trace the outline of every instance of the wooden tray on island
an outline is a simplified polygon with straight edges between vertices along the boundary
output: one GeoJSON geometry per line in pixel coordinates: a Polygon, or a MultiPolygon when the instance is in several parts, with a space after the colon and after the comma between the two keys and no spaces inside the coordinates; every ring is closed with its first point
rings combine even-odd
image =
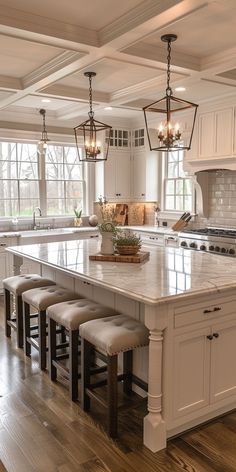
{"type": "Polygon", "coordinates": [[[90,260],[97,261],[122,262],[139,263],[140,263],[148,260],[149,258],[150,253],[151,252],[141,251],[135,255],[121,255],[117,253],[113,255],[103,255],[99,253],[94,255],[90,255],[89,258],[90,260]]]}

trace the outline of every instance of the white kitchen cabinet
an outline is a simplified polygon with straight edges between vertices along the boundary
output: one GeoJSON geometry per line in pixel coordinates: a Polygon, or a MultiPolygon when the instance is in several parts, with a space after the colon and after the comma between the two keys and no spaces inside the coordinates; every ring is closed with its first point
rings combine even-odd
{"type": "Polygon", "coordinates": [[[175,318],[176,335],[174,339],[173,360],[174,377],[173,384],[173,419],[177,420],[178,418],[198,412],[204,407],[211,409],[217,403],[223,404],[225,399],[236,398],[236,370],[234,364],[234,360],[236,356],[236,345],[235,341],[236,333],[236,317],[234,313],[235,300],[224,301],[218,307],[218,304],[205,307],[196,306],[192,306],[190,310],[179,313],[175,318]],[[206,321],[199,323],[205,317],[206,321]],[[217,305],[217,311],[213,310],[217,305]],[[189,324],[189,328],[185,326],[189,324]]]}
{"type": "Polygon", "coordinates": [[[215,112],[215,149],[214,155],[219,156],[228,156],[232,155],[233,149],[233,108],[226,108],[228,109],[219,110],[215,112]]]}
{"type": "MultiPolygon", "coordinates": [[[[147,139],[146,133],[143,129],[133,130],[133,136],[131,153],[132,165],[131,169],[132,183],[132,196],[134,200],[153,201],[158,201],[158,174],[160,163],[160,157],[156,151],[150,151],[149,145],[147,139]]],[[[157,132],[154,130],[150,130],[150,133],[157,132]]]]}
{"type": "Polygon", "coordinates": [[[199,157],[203,158],[204,157],[213,156],[215,147],[214,144],[214,138],[215,134],[214,132],[215,120],[214,113],[212,112],[210,113],[206,113],[199,115],[199,157]]]}
{"type": "Polygon", "coordinates": [[[196,331],[176,336],[174,344],[174,384],[173,407],[173,415],[175,419],[200,409],[209,403],[209,380],[210,358],[210,342],[207,338],[207,336],[210,332],[209,328],[204,328],[196,331]]]}
{"type": "Polygon", "coordinates": [[[130,150],[123,149],[125,150],[110,150],[107,161],[96,164],[96,198],[103,194],[109,201],[115,201],[120,200],[125,201],[130,199],[131,195],[131,167],[130,163],[131,161],[130,150]]]}

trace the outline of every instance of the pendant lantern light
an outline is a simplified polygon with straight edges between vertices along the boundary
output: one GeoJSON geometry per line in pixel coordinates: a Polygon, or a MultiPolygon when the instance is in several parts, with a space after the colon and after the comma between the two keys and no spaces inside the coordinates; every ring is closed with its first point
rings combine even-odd
{"type": "Polygon", "coordinates": [[[41,138],[39,142],[40,146],[41,144],[43,148],[45,151],[47,148],[48,143],[50,140],[47,133],[45,119],[46,114],[46,110],[44,109],[40,109],[39,112],[43,119],[43,128],[41,138]]]}
{"type": "Polygon", "coordinates": [[[171,151],[190,150],[198,105],[188,101],[175,97],[174,96],[170,84],[171,43],[177,39],[176,34],[166,34],[161,36],[161,40],[167,44],[167,84],[165,97],[143,108],[146,128],[150,149],[154,151],[162,151],[166,152],[171,151]],[[183,113],[188,112],[188,123],[190,124],[190,128],[183,138],[183,124],[181,127],[181,120],[183,113]]]}
{"type": "Polygon", "coordinates": [[[107,160],[108,152],[109,148],[111,131],[112,127],[94,119],[94,113],[92,107],[92,78],[96,76],[96,72],[85,72],[84,75],[89,78],[89,101],[90,109],[88,113],[89,119],[74,128],[76,144],[80,161],[91,162],[98,162],[107,160]],[[81,135],[83,138],[83,152],[81,152],[81,135]],[[101,145],[103,141],[103,150],[101,145]]]}

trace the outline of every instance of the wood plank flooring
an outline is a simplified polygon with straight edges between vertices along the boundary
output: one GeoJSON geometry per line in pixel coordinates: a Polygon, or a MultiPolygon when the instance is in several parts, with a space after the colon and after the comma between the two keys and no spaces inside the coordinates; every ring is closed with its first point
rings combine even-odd
{"type": "Polygon", "coordinates": [[[37,361],[37,355],[31,359],[26,359],[22,351],[16,348],[15,336],[8,340],[4,336],[3,323],[2,296],[0,299],[0,472],[164,472],[236,472],[236,411],[170,441],[166,450],[153,454],[142,445],[142,420],[145,413],[144,402],[121,414],[119,425],[120,437],[115,443],[106,436],[101,425],[104,419],[103,411],[93,409],[93,419],[81,410],[79,404],[70,402],[66,382],[51,383],[47,374],[39,371],[37,361]]]}

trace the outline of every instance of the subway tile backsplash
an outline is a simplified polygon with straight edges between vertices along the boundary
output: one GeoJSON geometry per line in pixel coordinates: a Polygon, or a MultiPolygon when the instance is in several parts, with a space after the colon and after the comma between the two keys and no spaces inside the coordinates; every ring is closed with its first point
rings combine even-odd
{"type": "Polygon", "coordinates": [[[224,226],[236,228],[236,171],[223,170],[210,173],[208,177],[208,203],[209,213],[208,224],[218,226],[224,226]]]}

